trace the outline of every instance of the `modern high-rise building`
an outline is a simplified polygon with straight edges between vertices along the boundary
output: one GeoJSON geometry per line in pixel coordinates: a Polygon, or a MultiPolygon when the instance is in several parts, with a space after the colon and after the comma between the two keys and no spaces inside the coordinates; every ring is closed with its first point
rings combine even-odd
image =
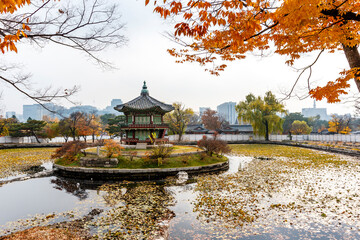
{"type": "Polygon", "coordinates": [[[11,117],[16,116],[16,112],[12,111],[8,111],[7,113],[6,111],[5,117],[8,118],[13,118],[11,117]]]}
{"type": "Polygon", "coordinates": [[[235,110],[236,103],[234,102],[226,102],[222,104],[221,103],[218,107],[217,105],[217,111],[219,116],[223,117],[229,124],[236,124],[237,120],[237,114],[235,110]]]}
{"type": "MultiPolygon", "coordinates": [[[[56,118],[61,118],[70,116],[70,114],[76,112],[89,113],[99,115],[103,115],[109,113],[117,115],[121,115],[124,114],[115,110],[114,107],[123,103],[121,99],[112,99],[111,106],[107,106],[104,110],[99,111],[96,107],[89,105],[82,105],[70,107],[69,109],[63,107],[52,103],[45,103],[44,106],[48,109],[46,109],[39,104],[23,105],[23,116],[22,118],[24,122],[29,118],[36,120],[42,120],[44,116],[48,116],[53,119],[56,118]]],[[[8,112],[6,116],[10,115],[15,112],[8,112]]]]}
{"type": "Polygon", "coordinates": [[[51,118],[60,117],[55,113],[53,112],[63,113],[64,109],[64,107],[59,106],[52,103],[44,103],[46,104],[42,104],[47,108],[45,108],[39,104],[25,105],[23,105],[23,121],[25,121],[25,122],[30,118],[34,120],[42,120],[44,116],[48,116],[51,118]]]}
{"type": "Polygon", "coordinates": [[[123,103],[121,99],[112,99],[111,102],[111,107],[116,107],[114,106],[121,105],[123,103]]]}
{"type": "Polygon", "coordinates": [[[26,121],[30,118],[34,120],[42,120],[44,110],[42,106],[38,104],[33,104],[31,105],[23,105],[23,117],[24,121],[26,121]]]}
{"type": "Polygon", "coordinates": [[[115,107],[118,105],[121,105],[123,103],[121,99],[112,99],[111,101],[111,105],[106,107],[105,109],[99,111],[98,114],[100,115],[109,114],[113,114],[117,116],[119,115],[123,115],[123,113],[121,112],[116,111],[114,108],[115,107]]]}

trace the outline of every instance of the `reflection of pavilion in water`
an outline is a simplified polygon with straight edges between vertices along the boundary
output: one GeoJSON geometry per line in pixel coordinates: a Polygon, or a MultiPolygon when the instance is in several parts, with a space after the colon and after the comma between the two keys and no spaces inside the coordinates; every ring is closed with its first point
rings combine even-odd
{"type": "Polygon", "coordinates": [[[65,190],[66,192],[71,194],[79,198],[79,200],[83,200],[87,198],[88,198],[88,193],[87,193],[85,188],[78,182],[77,182],[74,180],[72,180],[60,178],[57,177],[57,178],[51,180],[51,183],[55,185],[54,188],[60,190],[60,191],[65,190]]]}

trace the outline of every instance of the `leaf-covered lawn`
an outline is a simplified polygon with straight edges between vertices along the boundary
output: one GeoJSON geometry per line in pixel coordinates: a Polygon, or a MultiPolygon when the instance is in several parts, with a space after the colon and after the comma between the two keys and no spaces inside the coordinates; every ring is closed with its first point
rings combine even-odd
{"type": "Polygon", "coordinates": [[[39,165],[46,161],[51,161],[51,156],[54,152],[56,148],[22,148],[20,149],[6,149],[0,150],[0,178],[8,177],[14,174],[19,171],[30,168],[28,167],[39,165]]]}

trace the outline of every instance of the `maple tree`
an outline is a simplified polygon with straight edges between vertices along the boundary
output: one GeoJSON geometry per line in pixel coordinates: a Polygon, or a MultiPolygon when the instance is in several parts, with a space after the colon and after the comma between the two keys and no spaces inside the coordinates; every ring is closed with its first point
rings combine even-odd
{"type": "Polygon", "coordinates": [[[123,148],[120,144],[116,142],[112,139],[108,139],[104,140],[104,146],[106,151],[106,155],[108,158],[115,157],[115,158],[121,155],[121,151],[123,148]]]}
{"type": "Polygon", "coordinates": [[[78,136],[83,138],[85,142],[87,141],[86,137],[92,134],[92,131],[90,127],[89,128],[89,123],[86,118],[86,117],[85,113],[76,123],[76,133],[78,136]]]}
{"type": "Polygon", "coordinates": [[[93,115],[95,114],[90,114],[91,120],[88,125],[90,129],[91,134],[90,134],[92,137],[92,142],[95,142],[95,136],[98,137],[103,131],[101,124],[101,122],[100,117],[93,115]]]}
{"type": "Polygon", "coordinates": [[[245,101],[241,101],[235,108],[238,113],[238,118],[241,118],[245,121],[250,122],[253,128],[254,133],[258,135],[263,135],[266,141],[270,140],[268,135],[274,131],[282,131],[282,127],[283,121],[278,115],[280,113],[286,113],[284,105],[280,103],[272,92],[268,91],[262,99],[260,96],[256,97],[252,94],[247,95],[245,101]]]}
{"type": "Polygon", "coordinates": [[[202,122],[204,125],[206,129],[213,130],[215,131],[220,129],[229,124],[228,123],[222,116],[219,116],[218,112],[210,109],[208,109],[202,114],[201,118],[202,122]]]}
{"type": "MultiPolygon", "coordinates": [[[[287,56],[287,64],[291,65],[305,53],[314,52],[319,54],[313,63],[302,69],[302,73],[306,70],[310,70],[311,76],[311,68],[323,52],[343,51],[351,68],[341,72],[341,77],[328,82],[325,86],[308,89],[312,97],[318,100],[326,98],[328,102],[338,102],[340,94],[346,94],[349,87],[349,80],[353,78],[360,92],[360,57],[358,49],[360,37],[360,0],[289,0],[285,1],[275,0],[172,0],[158,1],[154,0],[154,11],[161,15],[165,19],[173,15],[176,22],[173,38],[186,48],[180,50],[172,49],[168,50],[171,55],[181,58],[177,62],[198,62],[202,65],[210,64],[212,66],[215,61],[219,59],[227,61],[232,61],[238,59],[244,59],[249,52],[261,52],[272,49],[278,54],[287,56]]],[[[208,70],[213,74],[217,74],[225,68],[225,63],[208,70]]],[[[145,0],[146,5],[151,1],[145,0]]]]}
{"type": "MultiPolygon", "coordinates": [[[[43,0],[0,0],[0,51],[4,54],[8,51],[18,52],[17,44],[20,42],[25,43],[30,43],[43,48],[46,44],[51,43],[81,51],[102,66],[110,66],[110,64],[100,58],[97,53],[105,48],[109,46],[122,46],[126,41],[125,37],[120,33],[124,25],[119,21],[120,17],[117,6],[96,0],[90,0],[77,2],[65,0],[59,1],[43,0]]],[[[14,88],[18,91],[35,101],[51,112],[56,112],[43,104],[58,99],[66,99],[70,101],[69,97],[78,91],[78,87],[63,89],[46,88],[40,89],[32,89],[28,83],[29,75],[21,73],[20,67],[15,64],[10,65],[3,62],[0,66],[0,81],[14,88]]]]}

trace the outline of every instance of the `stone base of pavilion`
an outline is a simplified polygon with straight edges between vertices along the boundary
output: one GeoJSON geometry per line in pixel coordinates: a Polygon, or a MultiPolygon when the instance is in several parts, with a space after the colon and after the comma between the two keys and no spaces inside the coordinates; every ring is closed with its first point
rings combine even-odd
{"type": "Polygon", "coordinates": [[[78,167],[68,167],[54,164],[54,171],[57,175],[68,178],[89,180],[96,181],[108,181],[129,180],[133,181],[144,180],[156,180],[163,179],[170,176],[176,176],[180,172],[185,172],[189,175],[196,175],[208,173],[214,173],[229,170],[229,161],[225,162],[219,163],[203,166],[187,167],[175,168],[157,168],[135,169],[96,168],[78,167]]]}

